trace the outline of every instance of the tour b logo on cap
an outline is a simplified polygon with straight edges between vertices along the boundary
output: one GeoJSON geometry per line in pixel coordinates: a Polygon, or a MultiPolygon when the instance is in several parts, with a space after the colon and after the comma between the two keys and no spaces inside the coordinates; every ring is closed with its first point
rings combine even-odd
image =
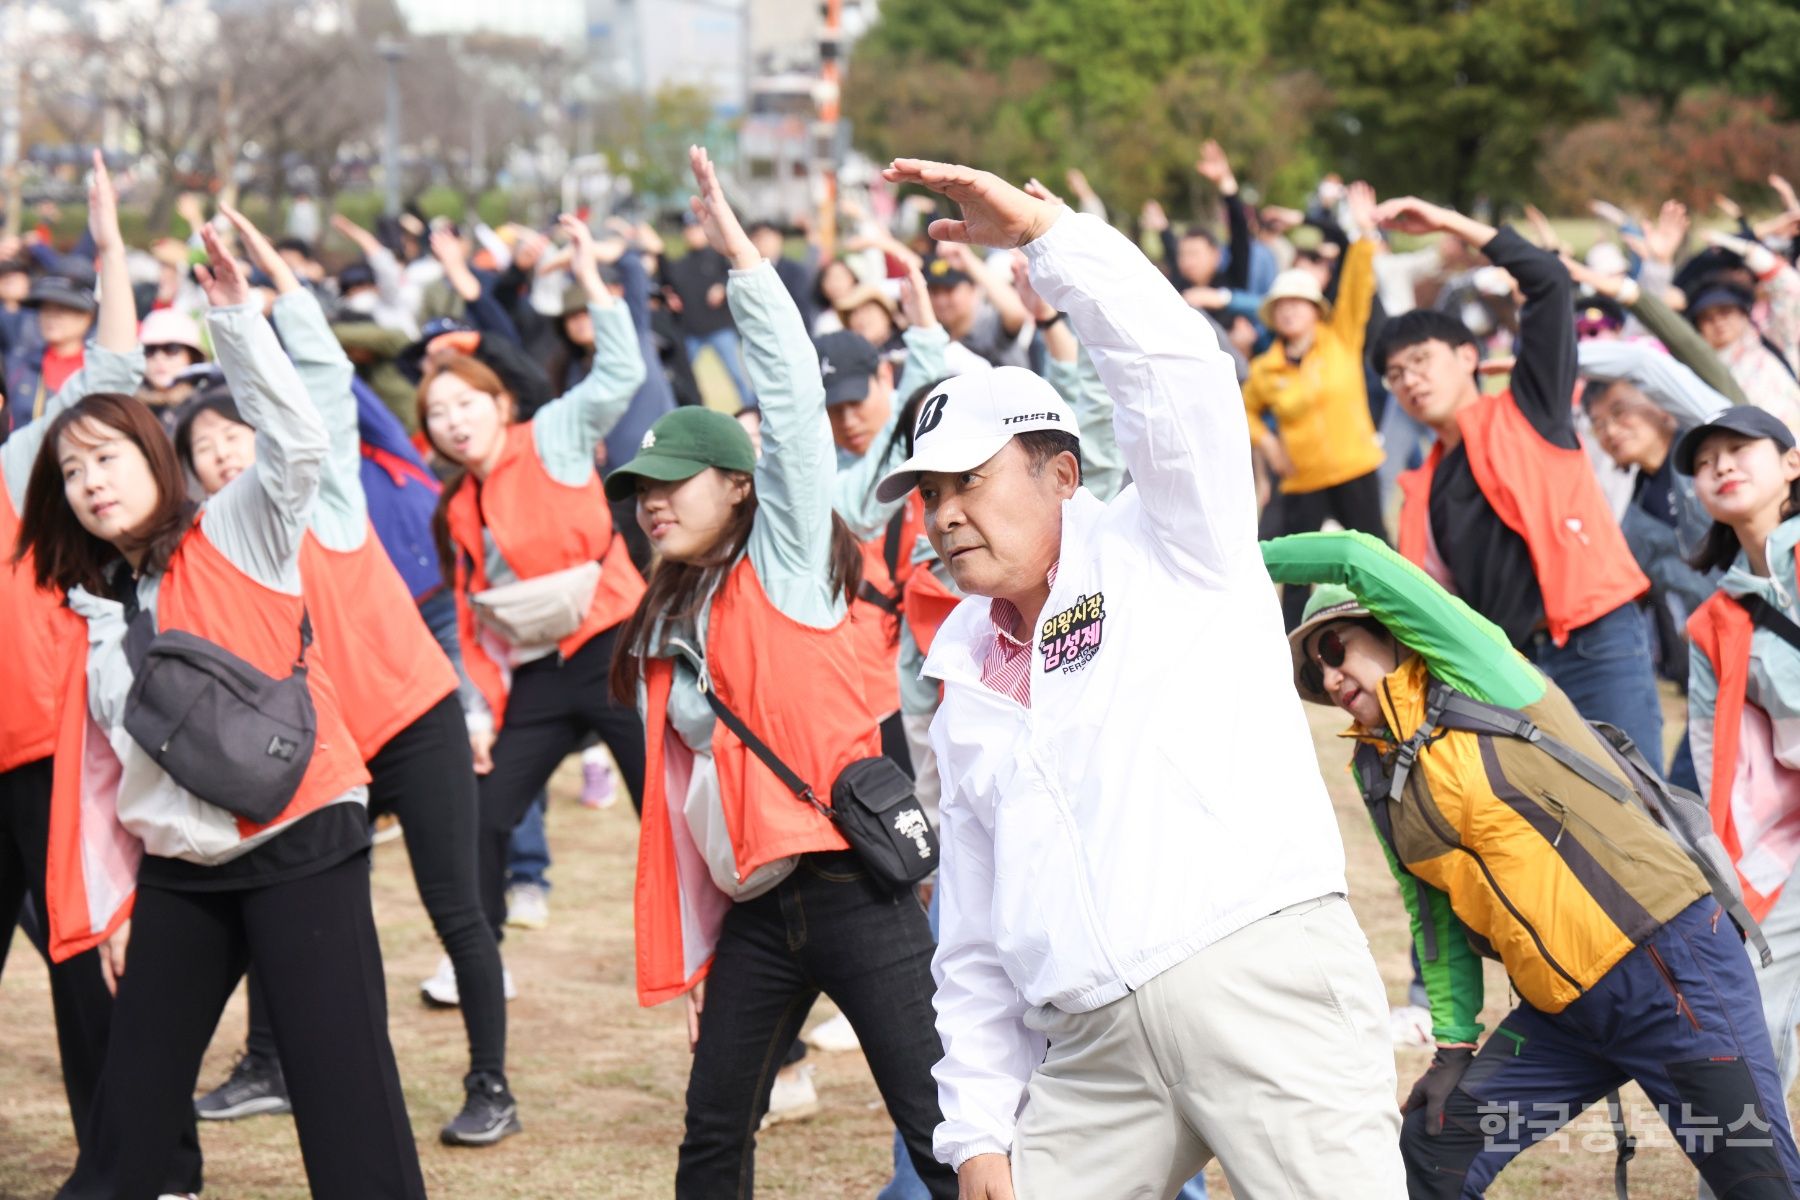
{"type": "Polygon", "coordinates": [[[928,398],[921,407],[915,431],[915,440],[924,436],[933,430],[941,423],[949,398],[948,393],[939,393],[928,398]]]}

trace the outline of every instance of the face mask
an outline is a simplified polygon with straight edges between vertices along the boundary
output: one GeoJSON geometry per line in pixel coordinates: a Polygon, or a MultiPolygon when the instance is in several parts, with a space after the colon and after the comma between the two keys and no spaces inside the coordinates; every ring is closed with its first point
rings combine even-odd
{"type": "Polygon", "coordinates": [[[347,311],[361,315],[373,315],[379,300],[378,294],[373,291],[361,291],[342,301],[342,308],[347,311]]]}

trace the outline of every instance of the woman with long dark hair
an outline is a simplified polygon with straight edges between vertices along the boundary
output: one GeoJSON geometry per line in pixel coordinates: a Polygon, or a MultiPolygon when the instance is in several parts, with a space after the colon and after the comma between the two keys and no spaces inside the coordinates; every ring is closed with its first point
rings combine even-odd
{"type": "Polygon", "coordinates": [[[847,607],[859,580],[860,550],[833,510],[834,453],[817,356],[792,298],[740,227],[703,149],[689,151],[699,192],[691,206],[711,245],[731,262],[728,296],[763,414],[761,461],[737,422],[705,409],[679,409],[656,422],[637,456],[607,479],[610,495],[637,497],[638,520],[661,556],[647,592],[620,632],[612,679],[615,696],[641,704],[648,733],[636,911],[639,995],[646,1005],[686,996],[694,1055],[675,1189],[677,1197],[749,1196],[754,1186],[754,1136],[778,1069],[819,992],[829,995],[850,1020],[913,1162],[935,1197],[954,1197],[955,1177],[931,1152],[931,1134],[940,1118],[930,1067],[942,1054],[931,1022],[931,936],[917,899],[874,880],[826,813],[800,799],[715,715],[709,690],[822,798],[848,764],[881,753],[877,716],[868,703],[847,607]]]}
{"type": "MultiPolygon", "coordinates": [[[[106,978],[118,988],[109,1044],[87,1136],[63,1197],[155,1196],[185,1125],[201,1059],[225,1004],[248,965],[262,977],[293,1103],[309,1183],[315,1195],[423,1197],[424,1187],[387,1029],[383,970],[370,903],[366,773],[329,674],[309,651],[310,625],[300,582],[302,542],[329,448],[327,434],[236,264],[210,228],[201,231],[212,265],[195,269],[212,308],[208,321],[222,369],[256,431],[258,459],[195,514],[173,449],[151,409],[127,395],[87,395],[50,422],[28,484],[20,544],[34,559],[38,586],[63,589],[86,634],[69,658],[58,730],[48,854],[52,956],[61,959],[98,945],[106,978]],[[163,767],[173,740],[146,750],[128,724],[142,713],[144,638],[232,655],[233,669],[300,686],[316,732],[299,778],[274,794],[242,782],[203,799],[163,767]]],[[[189,709],[182,730],[232,745],[236,705],[189,709]]],[[[294,763],[302,743],[275,738],[264,755],[294,763]]]]}
{"type": "MultiPolygon", "coordinates": [[[[273,322],[327,430],[331,444],[301,552],[302,583],[316,639],[315,653],[339,687],[346,722],[371,775],[368,813],[398,815],[419,894],[455,968],[470,1053],[463,1110],[440,1133],[447,1145],[491,1145],[521,1128],[505,1074],[506,1015],[498,948],[481,910],[476,873],[476,786],[454,669],[424,621],[373,529],[360,479],[361,449],[352,384],[354,368],[335,339],[319,305],[264,236],[239,213],[224,207],[253,262],[276,286],[273,322]]],[[[211,498],[257,461],[255,430],[242,418],[229,388],[200,392],[175,436],[177,455],[211,498]]],[[[263,987],[251,976],[249,1048],[220,1095],[201,1100],[200,1115],[217,1118],[286,1097],[263,987]]]]}
{"type": "Polygon", "coordinates": [[[514,399],[496,374],[475,358],[454,356],[432,365],[418,390],[419,421],[436,451],[461,469],[446,482],[434,525],[443,566],[457,603],[459,640],[467,679],[464,702],[479,791],[478,867],[483,907],[497,938],[506,916],[505,871],[509,836],[564,756],[579,750],[590,732],[605,740],[635,801],[642,796],[644,764],[643,728],[635,709],[612,699],[606,683],[617,628],[644,594],[644,582],[614,526],[594,465],[596,448],[625,414],[646,372],[630,315],[601,282],[592,235],[584,223],[566,214],[560,224],[573,243],[572,271],[586,293],[596,338],[592,370],[573,390],[540,408],[528,422],[514,422],[514,399]]]}

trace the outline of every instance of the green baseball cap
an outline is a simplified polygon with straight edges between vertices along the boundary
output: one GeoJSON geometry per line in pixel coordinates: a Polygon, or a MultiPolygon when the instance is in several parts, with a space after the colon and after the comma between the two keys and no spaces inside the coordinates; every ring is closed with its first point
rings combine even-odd
{"type": "Polygon", "coordinates": [[[1330,623],[1370,616],[1369,611],[1348,587],[1338,584],[1322,584],[1315,588],[1304,609],[1301,622],[1289,635],[1295,687],[1303,700],[1330,707],[1336,703],[1322,691],[1308,685],[1305,668],[1307,664],[1306,643],[1313,632],[1330,623]]]}
{"type": "Polygon", "coordinates": [[[710,467],[747,473],[755,471],[756,457],[747,432],[735,418],[704,407],[689,406],[676,409],[662,416],[644,436],[637,455],[606,477],[605,492],[610,499],[619,500],[634,495],[639,477],[660,482],[681,482],[710,467]]]}

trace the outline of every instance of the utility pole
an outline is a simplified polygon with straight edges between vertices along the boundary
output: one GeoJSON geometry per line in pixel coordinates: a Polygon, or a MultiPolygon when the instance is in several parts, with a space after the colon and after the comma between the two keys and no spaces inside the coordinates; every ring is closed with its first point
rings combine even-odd
{"type": "Polygon", "coordinates": [[[377,42],[376,49],[384,64],[385,76],[386,108],[381,159],[384,179],[384,212],[391,217],[400,213],[400,98],[397,68],[399,61],[405,57],[405,46],[397,40],[384,37],[377,42]]]}
{"type": "Polygon", "coordinates": [[[815,133],[814,153],[822,162],[822,188],[817,228],[820,245],[821,261],[828,261],[835,254],[837,237],[838,179],[837,169],[838,123],[840,119],[840,73],[842,0],[823,0],[824,26],[820,41],[819,121],[815,133]]]}

